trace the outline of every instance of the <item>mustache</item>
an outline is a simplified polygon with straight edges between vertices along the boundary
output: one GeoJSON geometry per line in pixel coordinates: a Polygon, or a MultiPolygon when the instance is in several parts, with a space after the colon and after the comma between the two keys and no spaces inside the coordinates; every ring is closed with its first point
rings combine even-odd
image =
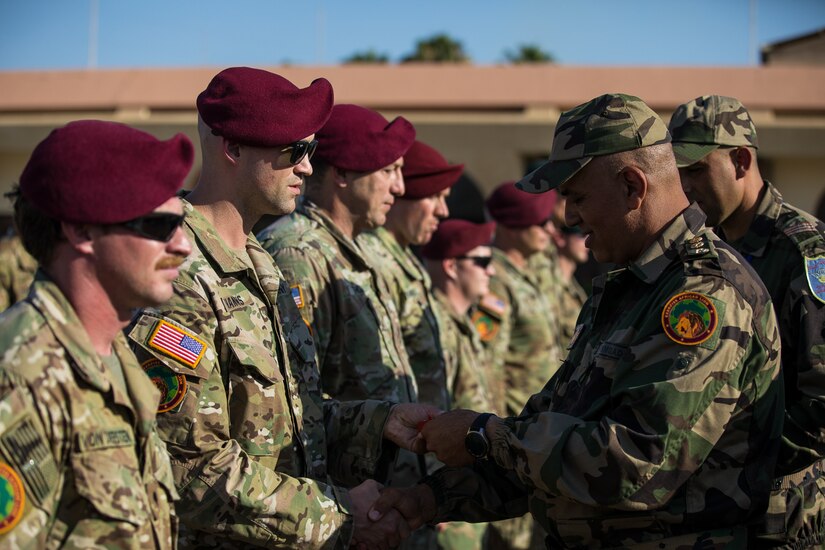
{"type": "Polygon", "coordinates": [[[185,260],[185,256],[169,256],[158,261],[156,265],[156,269],[160,270],[161,269],[178,268],[183,264],[185,260]]]}

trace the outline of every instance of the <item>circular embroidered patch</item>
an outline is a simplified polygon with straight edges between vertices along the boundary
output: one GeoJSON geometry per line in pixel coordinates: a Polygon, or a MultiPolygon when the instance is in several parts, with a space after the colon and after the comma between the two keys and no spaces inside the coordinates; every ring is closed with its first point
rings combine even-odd
{"type": "Polygon", "coordinates": [[[158,407],[157,412],[162,413],[172,410],[180,404],[185,396],[187,389],[187,383],[184,375],[176,373],[157,359],[150,359],[141,365],[143,369],[155,385],[161,391],[161,396],[158,407]]]}
{"type": "Polygon", "coordinates": [[[472,317],[472,321],[482,341],[487,342],[493,339],[498,334],[500,323],[480,311],[475,311],[472,317]]]}
{"type": "Polygon", "coordinates": [[[0,534],[6,533],[15,527],[22,517],[25,503],[25,494],[24,487],[17,473],[7,464],[0,462],[0,534]]]}
{"type": "Polygon", "coordinates": [[[718,314],[713,302],[707,297],[699,293],[691,292],[684,292],[671,297],[663,308],[661,321],[665,333],[671,340],[684,345],[698,345],[709,339],[716,329],[718,322],[718,314]]]}

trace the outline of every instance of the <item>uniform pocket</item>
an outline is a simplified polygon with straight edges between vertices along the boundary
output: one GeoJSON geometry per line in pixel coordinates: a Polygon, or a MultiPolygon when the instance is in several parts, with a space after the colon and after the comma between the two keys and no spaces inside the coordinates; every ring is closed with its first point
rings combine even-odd
{"type": "Polygon", "coordinates": [[[274,454],[272,449],[281,447],[287,437],[291,438],[291,413],[286,392],[286,385],[278,363],[271,351],[260,344],[236,338],[226,339],[235,357],[238,367],[229,369],[228,401],[230,436],[238,442],[247,454],[254,456],[268,456],[274,454]]]}
{"type": "Polygon", "coordinates": [[[74,452],[71,457],[71,463],[75,479],[75,484],[78,494],[89,502],[101,515],[118,520],[124,521],[136,526],[143,524],[147,516],[147,503],[144,497],[145,489],[139,474],[134,453],[125,452],[122,447],[109,448],[74,452]]]}

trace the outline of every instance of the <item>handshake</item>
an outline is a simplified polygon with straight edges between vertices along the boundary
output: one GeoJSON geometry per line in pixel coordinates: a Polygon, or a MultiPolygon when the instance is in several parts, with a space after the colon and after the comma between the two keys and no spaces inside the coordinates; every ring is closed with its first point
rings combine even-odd
{"type": "MultiPolygon", "coordinates": [[[[433,519],[436,513],[436,503],[434,494],[428,485],[422,484],[407,488],[385,488],[375,480],[367,480],[349,491],[354,519],[354,531],[352,547],[360,550],[375,549],[386,549],[395,547],[412,532],[433,519]]],[[[464,437],[478,413],[467,410],[456,410],[444,413],[434,407],[421,404],[400,404],[393,408],[384,430],[384,437],[401,447],[416,453],[434,452],[439,460],[448,466],[462,466],[471,464],[474,459],[464,448],[464,437]]]]}

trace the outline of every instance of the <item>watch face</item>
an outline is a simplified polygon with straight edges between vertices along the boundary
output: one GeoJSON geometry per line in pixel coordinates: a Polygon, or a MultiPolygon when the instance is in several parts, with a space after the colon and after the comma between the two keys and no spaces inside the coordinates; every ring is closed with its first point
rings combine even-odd
{"type": "Polygon", "coordinates": [[[482,434],[478,432],[469,432],[465,438],[465,447],[469,454],[476,458],[482,458],[486,456],[488,451],[488,443],[486,437],[482,434]]]}

